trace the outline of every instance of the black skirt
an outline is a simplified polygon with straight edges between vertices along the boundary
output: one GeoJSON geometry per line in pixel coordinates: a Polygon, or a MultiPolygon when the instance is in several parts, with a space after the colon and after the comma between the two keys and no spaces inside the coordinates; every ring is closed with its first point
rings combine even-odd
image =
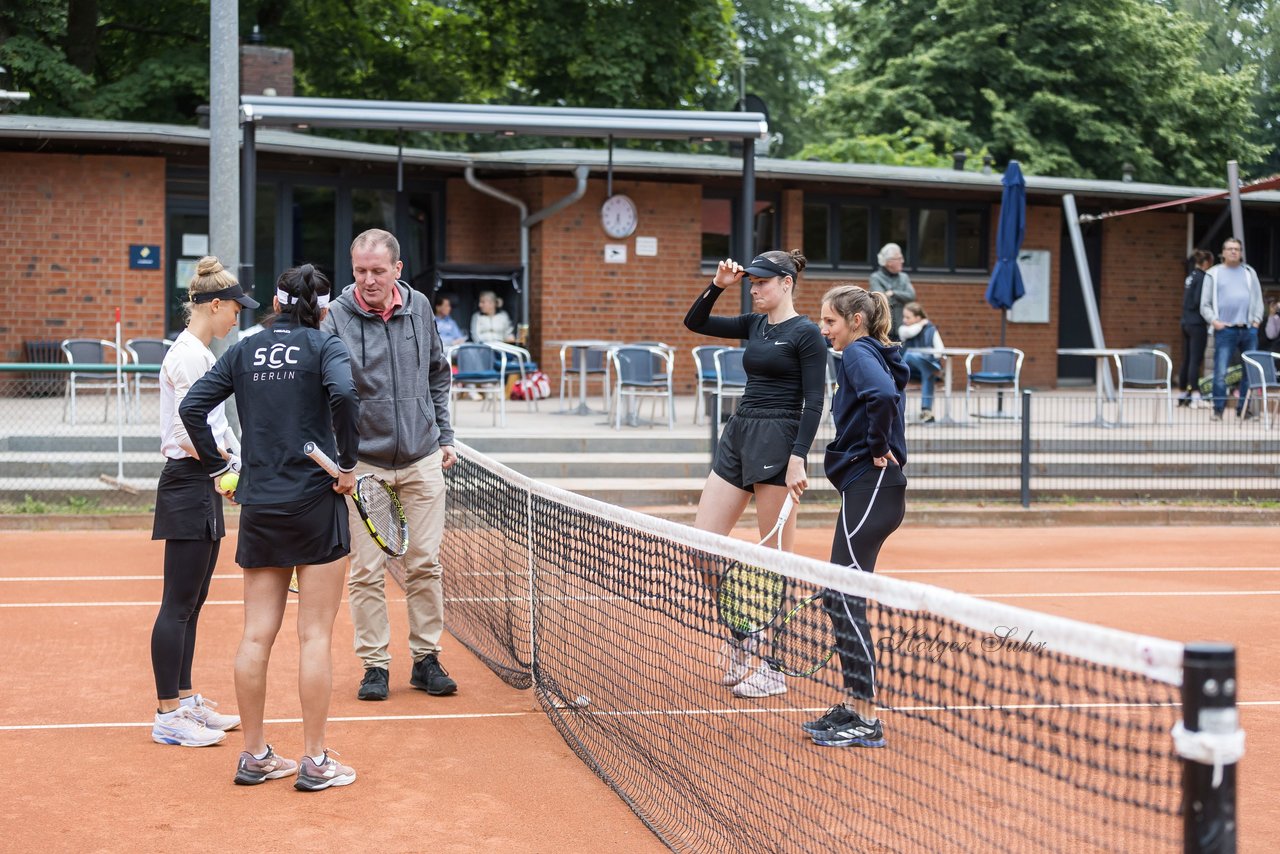
{"type": "Polygon", "coordinates": [[[312,497],[288,503],[242,506],[236,557],[237,564],[244,569],[267,567],[287,567],[330,563],[350,553],[350,535],[347,506],[344,496],[327,489],[312,497]]]}
{"type": "Polygon", "coordinates": [[[223,497],[216,492],[213,479],[208,476],[199,461],[190,457],[179,459],[169,459],[162,471],[157,488],[152,540],[182,540],[215,541],[225,536],[225,525],[223,511],[223,497]]]}

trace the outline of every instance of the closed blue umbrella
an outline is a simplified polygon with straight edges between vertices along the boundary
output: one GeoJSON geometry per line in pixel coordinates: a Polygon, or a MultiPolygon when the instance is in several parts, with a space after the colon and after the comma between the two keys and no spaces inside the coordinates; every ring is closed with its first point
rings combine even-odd
{"type": "Polygon", "coordinates": [[[1005,345],[1005,328],[1008,311],[1016,301],[1025,295],[1025,289],[1018,263],[1018,256],[1025,236],[1026,214],[1026,184],[1018,162],[1014,160],[1009,162],[1002,180],[1002,203],[996,238],[996,249],[997,259],[984,297],[990,306],[1002,311],[1001,322],[1001,345],[1005,345]]]}

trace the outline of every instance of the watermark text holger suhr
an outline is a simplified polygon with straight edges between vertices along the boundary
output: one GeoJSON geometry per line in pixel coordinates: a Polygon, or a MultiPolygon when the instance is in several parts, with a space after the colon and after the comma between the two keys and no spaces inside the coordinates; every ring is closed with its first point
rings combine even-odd
{"type": "Polygon", "coordinates": [[[1034,640],[1034,630],[1023,631],[1019,626],[997,626],[989,633],[978,638],[967,638],[962,640],[948,639],[939,632],[930,633],[927,629],[914,626],[880,637],[876,644],[879,649],[919,655],[936,660],[949,653],[967,653],[979,651],[986,653],[1003,652],[1026,652],[1037,653],[1045,650],[1048,643],[1034,640]]]}

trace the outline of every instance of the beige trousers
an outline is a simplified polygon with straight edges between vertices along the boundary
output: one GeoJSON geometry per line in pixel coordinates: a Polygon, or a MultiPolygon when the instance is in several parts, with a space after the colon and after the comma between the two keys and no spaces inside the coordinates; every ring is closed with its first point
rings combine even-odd
{"type": "MultiPolygon", "coordinates": [[[[409,629],[409,651],[415,663],[429,653],[440,651],[439,641],[443,631],[444,596],[439,556],[445,521],[446,489],[442,468],[442,451],[438,451],[404,468],[384,469],[362,462],[356,468],[357,475],[369,472],[381,477],[395,489],[404,508],[409,530],[409,548],[401,560],[404,567],[409,629]]],[[[368,535],[353,502],[349,502],[352,548],[350,557],[349,602],[354,631],[354,649],[366,669],[373,667],[390,668],[390,632],[385,589],[387,556],[368,535]]]]}

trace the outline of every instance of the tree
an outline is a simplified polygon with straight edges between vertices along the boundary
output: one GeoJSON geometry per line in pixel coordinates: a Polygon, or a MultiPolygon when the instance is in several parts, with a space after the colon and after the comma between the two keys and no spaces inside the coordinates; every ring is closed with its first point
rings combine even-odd
{"type": "Polygon", "coordinates": [[[1120,178],[1125,164],[1132,164],[1138,180],[1220,184],[1225,160],[1235,158],[1244,165],[1259,164],[1264,151],[1247,136],[1256,119],[1249,98],[1256,77],[1252,66],[1231,73],[1205,71],[1198,59],[1203,26],[1150,0],[1074,0],[1070,3],[1040,3],[1027,0],[844,0],[834,9],[839,45],[853,45],[817,110],[825,125],[849,132],[923,138],[941,155],[955,148],[989,150],[999,163],[1016,158],[1031,172],[1093,178],[1120,178]]]}

